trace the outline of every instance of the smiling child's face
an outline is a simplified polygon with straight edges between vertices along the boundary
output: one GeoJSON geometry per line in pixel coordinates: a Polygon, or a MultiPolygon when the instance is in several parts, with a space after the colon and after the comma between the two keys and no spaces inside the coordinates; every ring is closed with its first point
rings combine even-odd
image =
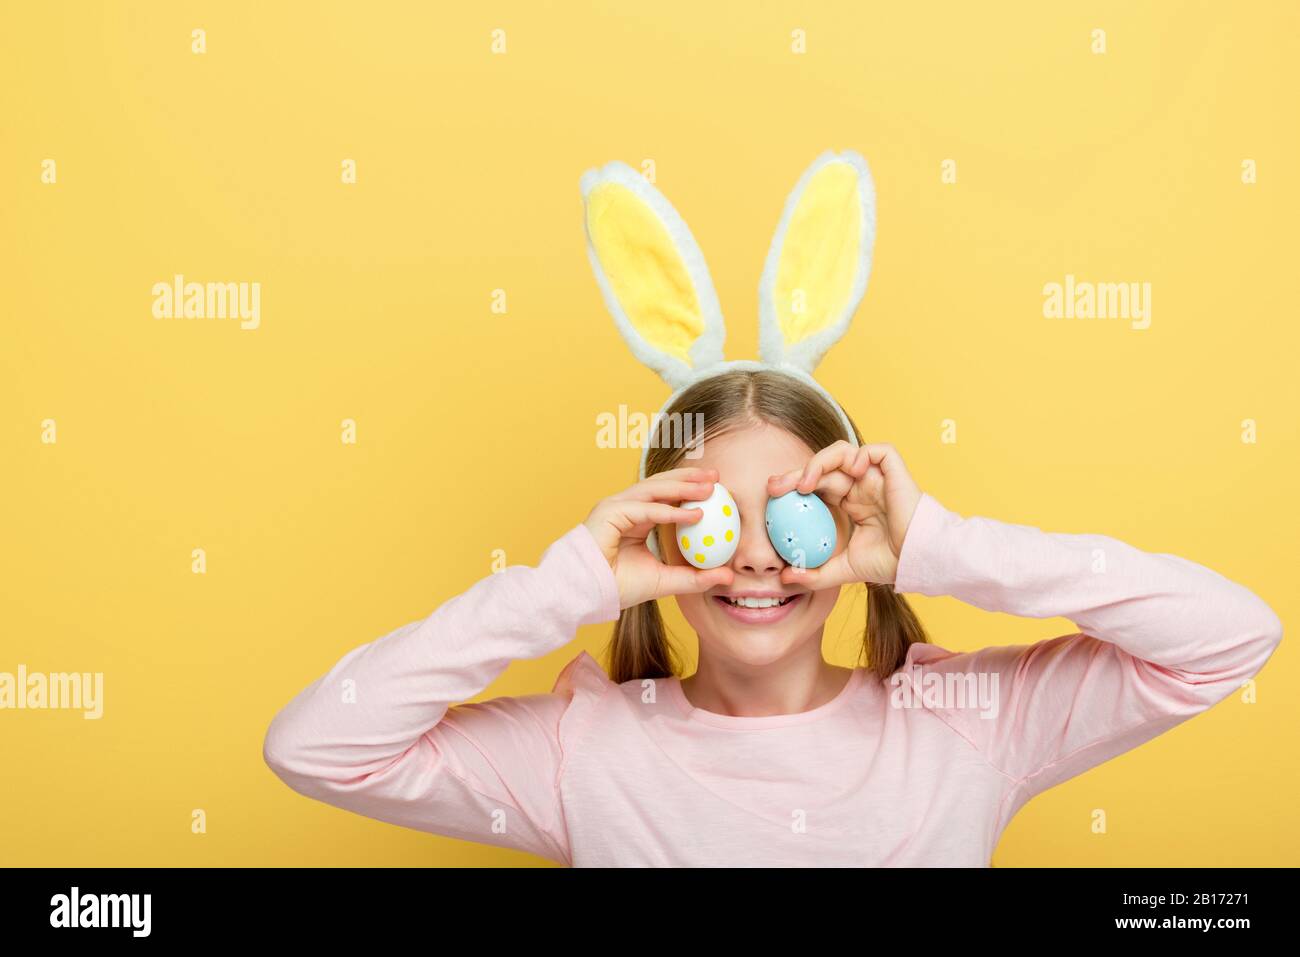
{"type": "MultiPolygon", "coordinates": [[[[741,526],[739,545],[729,564],[734,574],[733,583],[704,592],[674,596],[685,618],[698,634],[702,655],[726,658],[755,667],[783,659],[813,641],[820,647],[823,626],[838,598],[839,587],[812,592],[800,584],[783,584],[780,575],[786,564],[770,543],[766,530],[767,483],[770,476],[803,468],[814,451],[786,430],[763,422],[705,440],[700,458],[682,460],[678,465],[717,469],[720,483],[730,491],[739,509],[741,526]],[[738,609],[726,604],[721,597],[753,593],[794,598],[785,606],[760,609],[738,609]]],[[[670,564],[688,565],[676,546],[673,526],[658,527],[660,552],[670,564]]],[[[838,530],[835,554],[845,549],[850,523],[841,509],[831,506],[838,530]]]]}

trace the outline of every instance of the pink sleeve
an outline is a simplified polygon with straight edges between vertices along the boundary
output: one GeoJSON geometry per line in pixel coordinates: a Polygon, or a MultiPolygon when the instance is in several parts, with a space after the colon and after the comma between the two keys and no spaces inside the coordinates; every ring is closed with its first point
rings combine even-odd
{"type": "Polygon", "coordinates": [[[562,732],[575,691],[592,692],[590,671],[579,672],[583,688],[571,683],[578,658],[565,669],[553,693],[500,698],[455,706],[482,692],[514,659],[540,657],[569,643],[579,626],[616,620],[620,603],[613,574],[586,526],[579,524],[547,548],[538,566],[514,565],[480,580],[463,593],[444,602],[429,616],[348,652],[327,673],[300,692],[273,719],[265,736],[264,759],[277,776],[299,794],[370,817],[427,832],[523,850],[568,864],[569,848],[557,798],[557,779],[564,757],[562,732]]]}
{"type": "Polygon", "coordinates": [[[1036,618],[1068,617],[1081,631],[1027,645],[1007,645],[958,654],[932,645],[912,645],[902,673],[910,680],[915,669],[943,674],[942,679],[925,678],[931,696],[945,685],[949,692],[931,708],[1019,786],[1021,801],[1151,739],[1226,697],[1262,668],[1282,639],[1282,624],[1272,609],[1251,591],[1205,567],[1172,555],[1148,553],[1101,535],[1053,533],[978,517],[962,518],[925,494],[908,528],[895,580],[895,591],[951,596],[986,610],[1036,618]],[[984,679],[997,708],[981,707],[975,688],[984,679]]]}

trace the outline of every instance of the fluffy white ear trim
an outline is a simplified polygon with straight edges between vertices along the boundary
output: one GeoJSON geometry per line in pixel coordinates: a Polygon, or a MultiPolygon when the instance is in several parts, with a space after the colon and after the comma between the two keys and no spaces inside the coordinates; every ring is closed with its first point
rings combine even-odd
{"type": "Polygon", "coordinates": [[[676,389],[697,372],[722,361],[725,325],[704,256],[684,220],[661,193],[629,165],[616,161],[583,174],[580,183],[585,209],[585,227],[588,255],[605,303],[634,355],[676,389]]]}

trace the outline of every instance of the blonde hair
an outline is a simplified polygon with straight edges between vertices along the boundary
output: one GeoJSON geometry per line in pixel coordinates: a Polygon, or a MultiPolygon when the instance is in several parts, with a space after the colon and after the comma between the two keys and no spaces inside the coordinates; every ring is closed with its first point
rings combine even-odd
{"type": "MultiPolygon", "coordinates": [[[[768,423],[788,431],[814,450],[820,450],[843,438],[841,419],[831,405],[813,389],[787,375],[767,370],[730,371],[707,378],[684,391],[661,418],[659,441],[648,450],[645,472],[648,476],[686,464],[684,442],[669,442],[669,424],[675,421],[704,422],[703,433],[691,437],[695,442],[747,424],[768,423]]],[[[616,683],[643,678],[666,678],[680,672],[657,602],[651,600],[622,610],[607,648],[611,679],[616,683]]],[[[883,682],[904,663],[909,645],[929,641],[920,622],[907,601],[888,584],[867,583],[867,613],[861,655],[873,675],[883,682]]],[[[850,416],[855,437],[862,443],[861,435],[850,416]]]]}

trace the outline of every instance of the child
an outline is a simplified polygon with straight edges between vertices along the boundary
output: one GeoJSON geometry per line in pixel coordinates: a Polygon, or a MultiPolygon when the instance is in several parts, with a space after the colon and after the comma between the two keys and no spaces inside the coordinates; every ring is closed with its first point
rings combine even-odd
{"type": "Polygon", "coordinates": [[[897,453],[885,445],[851,450],[823,443],[837,422],[818,397],[775,373],[734,371],[682,402],[718,426],[696,468],[673,467],[682,450],[664,451],[648,479],[604,501],[548,549],[537,567],[510,566],[443,604],[428,618],[354,650],[285,707],[267,732],[265,759],[285,782],[304,795],[378,819],[462,839],[526,850],[573,866],[987,866],[1002,829],[1031,796],[1147,741],[1226,697],[1261,668],[1281,639],[1277,615],[1249,591],[1196,564],[1096,535],[1065,535],[954,514],[916,488],[897,453]],[[900,592],[952,596],[988,610],[1040,618],[1066,616],[1083,630],[1034,644],[958,653],[924,642],[900,592]],[[762,501],[788,490],[809,463],[801,490],[824,493],[842,530],[835,559],[802,575],[782,562],[764,533],[762,501]],[[615,621],[613,681],[586,651],[569,662],[551,692],[456,705],[482,692],[513,659],[540,657],[569,643],[579,625],[615,621]],[[672,546],[672,524],[696,516],[669,503],[704,498],[720,479],[740,506],[742,542],[729,565],[706,572],[691,568],[672,546]],[[822,626],[838,596],[837,559],[872,584],[865,652],[872,668],[836,669],[821,660],[822,626]],[[672,593],[699,638],[699,670],[685,683],[674,677],[655,598],[672,593]],[[761,621],[738,620],[720,596],[755,589],[797,597],[761,621]],[[945,695],[921,675],[980,677],[963,700],[945,695]],[[644,544],[656,523],[668,571],[644,544]],[[356,702],[344,704],[340,687],[354,681],[356,702]]]}
{"type": "Polygon", "coordinates": [[[1149,554],[1105,536],[1051,533],[985,518],[963,518],[918,489],[896,449],[863,442],[856,425],[810,374],[821,355],[842,334],[863,290],[874,228],[874,193],[860,156],[823,154],[788,200],[761,285],[763,362],[721,362],[721,317],[695,242],[666,201],[634,172],[614,164],[584,177],[589,248],[605,297],[634,352],[676,387],[665,406],[668,420],[707,423],[691,468],[683,444],[648,443],[636,485],[601,501],[530,566],[516,565],[485,578],[429,615],[350,652],[285,706],[272,722],[263,745],[266,762],[293,790],[326,803],[418,830],[528,851],[571,866],[988,866],[1001,831],[1030,797],[1157,736],[1226,697],[1263,666],[1281,640],[1281,621],[1258,596],[1206,568],[1170,554],[1149,554]],[[1033,644],[957,652],[930,644],[903,594],[954,596],[983,609],[1037,618],[1066,617],[1080,630],[1033,644]],[[835,551],[825,564],[804,570],[783,562],[764,528],[765,502],[794,489],[822,497],[836,523],[835,551]],[[608,675],[586,651],[570,660],[550,692],[472,702],[514,659],[539,657],[567,645],[580,625],[615,622],[608,675]],[[727,564],[701,571],[680,555],[672,526],[700,517],[684,505],[707,498],[718,481],[732,494],[740,514],[739,540],[727,564]],[[865,667],[837,668],[820,657],[824,624],[844,584],[866,584],[865,667]],[[656,601],[671,594],[699,639],[699,665],[693,677],[678,678],[656,601]]]}

